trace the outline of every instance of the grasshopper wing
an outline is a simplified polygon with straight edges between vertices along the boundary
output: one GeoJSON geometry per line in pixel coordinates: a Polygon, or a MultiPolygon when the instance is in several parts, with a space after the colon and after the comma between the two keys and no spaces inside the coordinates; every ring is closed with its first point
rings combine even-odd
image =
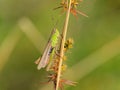
{"type": "Polygon", "coordinates": [[[46,47],[42,56],[42,57],[39,58],[40,62],[39,61],[37,69],[40,70],[42,68],[43,68],[48,64],[50,51],[52,47],[51,48],[51,43],[49,42],[46,47]]]}

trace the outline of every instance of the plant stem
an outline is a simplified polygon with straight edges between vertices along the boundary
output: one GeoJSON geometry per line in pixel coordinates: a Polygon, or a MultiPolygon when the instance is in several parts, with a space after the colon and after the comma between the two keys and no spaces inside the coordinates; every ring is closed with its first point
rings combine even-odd
{"type": "MultiPolygon", "coordinates": [[[[64,55],[64,46],[66,38],[67,31],[68,27],[69,18],[70,14],[71,2],[71,0],[69,2],[68,9],[66,15],[66,17],[64,25],[62,34],[62,38],[60,48],[60,59],[58,69],[57,78],[56,83],[57,81],[56,85],[55,90],[58,90],[59,86],[59,83],[61,75],[61,70],[62,62],[62,58],[64,55]]],[[[68,1],[67,2],[68,4],[68,1]]]]}

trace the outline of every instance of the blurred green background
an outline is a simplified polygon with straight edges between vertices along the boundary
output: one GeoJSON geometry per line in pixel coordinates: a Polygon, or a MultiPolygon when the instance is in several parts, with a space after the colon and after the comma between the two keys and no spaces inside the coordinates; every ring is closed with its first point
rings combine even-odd
{"type": "MultiPolygon", "coordinates": [[[[65,14],[63,14],[60,18],[59,17],[61,9],[53,11],[52,9],[58,6],[61,0],[0,0],[0,90],[53,90],[52,84],[40,84],[47,81],[46,76],[47,74],[44,69],[38,71],[34,62],[42,53],[45,45],[47,42],[50,33],[57,19],[59,18],[59,21],[57,26],[60,31],[63,25],[65,14]]],[[[68,54],[68,59],[66,63],[68,64],[68,68],[63,77],[73,81],[77,81],[79,83],[74,87],[65,86],[65,90],[120,90],[120,0],[84,0],[78,8],[81,11],[85,12],[89,17],[89,18],[80,15],[76,18],[71,14],[69,25],[67,37],[72,37],[74,40],[74,48],[72,48],[68,54]]]]}

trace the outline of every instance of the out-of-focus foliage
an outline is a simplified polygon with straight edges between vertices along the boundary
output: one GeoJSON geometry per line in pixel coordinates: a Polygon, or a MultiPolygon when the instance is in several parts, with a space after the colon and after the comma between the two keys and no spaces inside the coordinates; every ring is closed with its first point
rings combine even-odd
{"type": "MultiPolygon", "coordinates": [[[[34,62],[42,53],[50,33],[56,20],[59,18],[58,29],[60,30],[64,27],[62,27],[64,19],[64,14],[59,17],[60,9],[52,11],[52,9],[58,6],[61,0],[0,0],[0,90],[54,90],[47,87],[50,85],[42,84],[40,82],[47,82],[45,69],[38,71],[34,62]]],[[[119,71],[120,65],[120,0],[84,0],[79,7],[78,10],[85,12],[89,17],[87,18],[80,15],[76,18],[71,14],[69,25],[68,36],[74,38],[74,45],[69,54],[68,53],[68,58],[67,62],[68,66],[68,72],[67,70],[64,76],[70,79],[77,81],[78,83],[76,87],[66,87],[65,90],[120,90],[120,69],[119,71]]]]}

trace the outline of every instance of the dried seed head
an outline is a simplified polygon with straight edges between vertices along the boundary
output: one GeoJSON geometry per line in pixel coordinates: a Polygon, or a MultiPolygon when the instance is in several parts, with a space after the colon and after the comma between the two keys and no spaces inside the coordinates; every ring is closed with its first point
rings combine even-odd
{"type": "Polygon", "coordinates": [[[66,71],[67,67],[66,63],[65,65],[64,63],[61,68],[62,72],[66,71]]]}
{"type": "Polygon", "coordinates": [[[73,8],[77,8],[78,3],[79,5],[78,0],[72,0],[71,3],[71,7],[73,8]]]}
{"type": "Polygon", "coordinates": [[[67,56],[64,55],[63,58],[64,62],[65,61],[67,60],[67,56]]]}
{"type": "MultiPolygon", "coordinates": [[[[89,17],[84,13],[82,12],[77,10],[77,6],[78,6],[81,1],[82,3],[82,0],[72,0],[71,3],[71,7],[70,12],[76,17],[78,13],[79,15],[80,14],[86,17],[89,17]],[[80,12],[81,13],[79,13],[79,12],[80,12]]],[[[68,5],[67,0],[62,0],[60,4],[61,5],[53,9],[55,10],[61,8],[62,8],[62,12],[66,12],[68,9],[68,5]]]]}
{"type": "Polygon", "coordinates": [[[75,82],[68,80],[64,79],[60,79],[59,86],[60,89],[63,90],[63,86],[64,84],[68,85],[75,86],[77,82],[75,82]]]}
{"type": "Polygon", "coordinates": [[[74,86],[78,83],[77,82],[69,81],[71,80],[61,79],[60,82],[68,85],[74,86]]]}
{"type": "Polygon", "coordinates": [[[74,42],[72,38],[68,38],[70,39],[66,40],[64,47],[64,51],[66,51],[74,46],[73,45],[74,42]]]}

